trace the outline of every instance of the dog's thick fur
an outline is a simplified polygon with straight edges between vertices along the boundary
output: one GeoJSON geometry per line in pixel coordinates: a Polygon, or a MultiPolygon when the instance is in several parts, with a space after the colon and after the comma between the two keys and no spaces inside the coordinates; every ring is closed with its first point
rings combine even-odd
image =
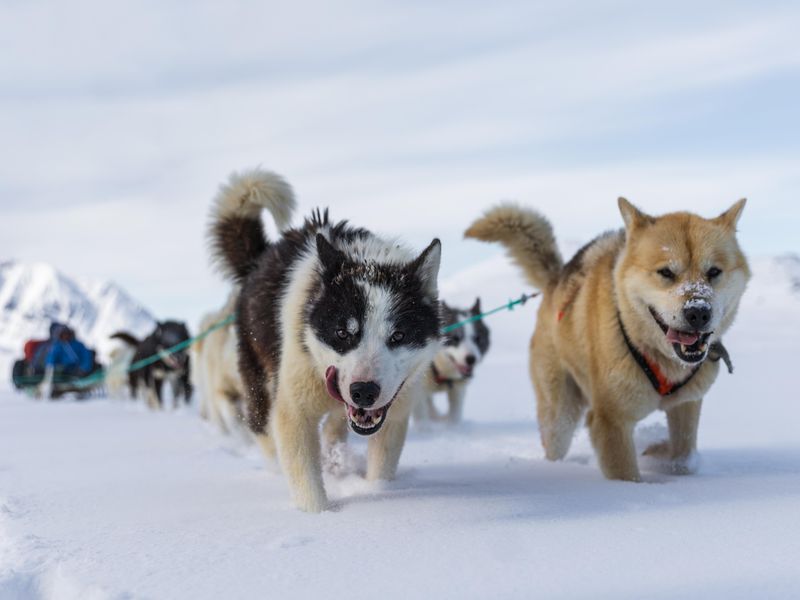
{"type": "MultiPolygon", "coordinates": [[[[475,369],[488,352],[490,341],[489,329],[482,319],[478,318],[443,336],[439,352],[435,356],[425,377],[425,393],[416,404],[414,410],[415,423],[423,424],[429,421],[445,421],[451,424],[459,423],[462,419],[464,402],[468,385],[472,379],[475,369]],[[447,393],[448,409],[446,414],[441,415],[434,404],[434,396],[438,393],[447,393]]],[[[479,297],[470,309],[454,308],[441,301],[442,326],[446,327],[481,314],[481,305],[479,297]]]]}
{"type": "Polygon", "coordinates": [[[674,473],[693,472],[701,402],[718,374],[719,364],[708,359],[708,348],[730,328],[751,272],[734,233],[745,202],[739,201],[716,219],[706,219],[683,211],[656,218],[646,215],[623,198],[618,201],[626,229],[600,236],[580,250],[570,262],[563,266],[549,222],[540,213],[505,203],[489,211],[466,231],[466,237],[503,243],[531,282],[544,293],[530,347],[530,370],[536,394],[540,431],[547,458],[555,460],[565,457],[574,432],[586,408],[590,436],[604,474],[610,479],[641,480],[632,436],[636,423],[658,408],[667,411],[669,441],[648,450],[663,457],[674,473]],[[653,363],[667,382],[660,394],[634,356],[634,350],[653,363]],[[707,321],[700,327],[692,307],[700,306],[707,321]],[[667,396],[672,384],[687,383],[667,396]]]}
{"type": "Polygon", "coordinates": [[[112,349],[109,356],[110,359],[108,368],[106,370],[105,382],[106,388],[110,397],[122,400],[125,396],[125,391],[129,384],[129,375],[127,370],[132,362],[135,352],[135,348],[125,343],[112,349]]]}
{"type": "MultiPolygon", "coordinates": [[[[202,417],[209,420],[225,433],[239,432],[244,425],[244,409],[243,404],[245,395],[244,386],[238,366],[236,326],[232,323],[213,331],[193,345],[191,350],[194,367],[192,372],[200,400],[199,411],[202,417]]],[[[234,314],[239,290],[235,288],[230,294],[225,306],[204,316],[199,325],[198,331],[203,332],[234,314]]]]}
{"type": "MultiPolygon", "coordinates": [[[[172,383],[174,404],[176,409],[182,396],[187,404],[191,399],[193,389],[190,380],[191,376],[189,354],[185,349],[170,355],[164,354],[155,362],[128,374],[131,397],[137,398],[141,385],[146,403],[153,409],[163,409],[163,399],[162,388],[165,381],[172,383]]],[[[175,321],[158,322],[153,332],[142,340],[124,331],[114,333],[111,338],[118,339],[135,349],[131,362],[136,362],[163,352],[169,348],[189,339],[189,332],[184,323],[175,321]]]]}
{"type": "Polygon", "coordinates": [[[317,211],[297,229],[287,229],[295,203],[291,187],[278,175],[258,169],[231,176],[214,200],[209,235],[214,259],[228,277],[241,286],[237,308],[238,362],[247,397],[247,421],[263,450],[269,455],[275,443],[282,468],[288,478],[297,507],[316,513],[328,505],[322,479],[319,424],[329,414],[324,430],[327,443],[345,438],[348,424],[356,432],[368,436],[367,479],[391,479],[395,473],[406,434],[413,399],[420,393],[421,375],[437,350],[439,323],[437,281],[441,247],[437,239],[416,258],[396,242],[380,239],[367,231],[329,222],[328,214],[317,211]],[[276,242],[267,241],[259,214],[267,208],[282,233],[276,242]]]}

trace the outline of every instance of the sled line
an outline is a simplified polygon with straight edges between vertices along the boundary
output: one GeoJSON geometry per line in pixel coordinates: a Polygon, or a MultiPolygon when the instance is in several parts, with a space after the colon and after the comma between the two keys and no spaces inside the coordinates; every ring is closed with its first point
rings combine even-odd
{"type": "Polygon", "coordinates": [[[445,334],[465,326],[466,324],[477,321],[504,310],[513,311],[516,305],[524,305],[527,301],[540,295],[540,291],[535,293],[529,294],[523,293],[518,299],[512,300],[510,299],[507,303],[490,310],[477,315],[473,315],[466,319],[457,322],[443,328],[441,332],[445,334]]]}
{"type": "MultiPolygon", "coordinates": [[[[164,358],[189,347],[208,336],[215,331],[234,322],[236,318],[235,313],[214,324],[199,334],[150,356],[134,362],[124,370],[128,373],[135,372],[164,358]]],[[[529,294],[522,293],[519,298],[510,300],[506,303],[490,310],[474,315],[445,327],[441,329],[441,334],[447,334],[466,325],[505,310],[513,311],[515,307],[524,305],[527,301],[540,295],[540,292],[529,294]]],[[[108,371],[104,368],[95,373],[74,381],[70,384],[78,387],[87,387],[104,381],[108,375],[108,371]]]]}

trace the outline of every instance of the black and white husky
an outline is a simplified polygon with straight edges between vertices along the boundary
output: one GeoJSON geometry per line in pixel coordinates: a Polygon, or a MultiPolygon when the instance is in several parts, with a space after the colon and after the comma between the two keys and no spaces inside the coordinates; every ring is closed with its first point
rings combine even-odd
{"type": "Polygon", "coordinates": [[[451,423],[459,423],[462,417],[464,401],[467,387],[473,376],[476,367],[483,359],[488,351],[490,343],[490,332],[483,320],[477,317],[481,314],[481,305],[479,297],[470,309],[455,308],[441,302],[442,325],[446,327],[475,318],[443,336],[440,349],[431,363],[425,382],[424,393],[419,399],[414,408],[415,423],[423,423],[431,420],[438,421],[445,420],[451,423]],[[448,412],[444,415],[439,414],[432,397],[437,393],[446,393],[448,401],[448,412]]]}
{"type": "Polygon", "coordinates": [[[422,377],[438,349],[439,323],[437,280],[441,250],[436,239],[417,257],[395,241],[382,239],[363,229],[329,221],[328,213],[316,211],[298,228],[287,229],[296,202],[291,188],[279,175],[259,169],[232,175],[214,199],[209,233],[214,259],[228,277],[242,286],[237,307],[238,357],[248,403],[247,414],[249,425],[266,454],[271,455],[273,438],[283,470],[287,475],[296,505],[303,510],[317,512],[327,508],[321,465],[320,421],[328,414],[323,433],[329,444],[345,438],[348,426],[359,435],[368,436],[367,479],[393,479],[406,435],[410,411],[422,389],[422,377]],[[268,209],[282,233],[276,242],[267,241],[260,215],[261,209],[268,209]]]}
{"type": "Polygon", "coordinates": [[[122,331],[112,334],[111,338],[120,340],[135,350],[130,361],[135,362],[158,355],[158,360],[128,374],[131,398],[136,399],[140,388],[144,391],[144,398],[150,408],[157,410],[163,408],[162,385],[166,381],[172,384],[174,408],[178,408],[181,396],[187,404],[191,401],[193,390],[190,380],[190,359],[187,350],[181,350],[167,355],[166,350],[189,339],[189,332],[184,322],[175,321],[158,322],[152,333],[141,341],[130,333],[122,331]]]}

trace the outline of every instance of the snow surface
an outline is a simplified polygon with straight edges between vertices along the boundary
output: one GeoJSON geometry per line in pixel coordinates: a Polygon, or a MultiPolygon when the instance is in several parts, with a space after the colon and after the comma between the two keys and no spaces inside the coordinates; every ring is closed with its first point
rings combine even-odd
{"type": "MultiPolygon", "coordinates": [[[[0,394],[0,598],[449,598],[701,598],[795,598],[800,596],[800,419],[795,382],[800,345],[800,300],[780,260],[754,261],[755,276],[733,331],[725,338],[736,368],[735,375],[722,374],[705,403],[700,432],[701,470],[695,477],[664,475],[655,463],[646,465],[644,484],[605,481],[599,473],[585,430],[579,433],[566,462],[545,462],[533,418],[533,397],[526,371],[526,344],[533,325],[536,302],[492,319],[493,347],[469,391],[463,426],[411,431],[396,482],[376,486],[362,479],[364,441],[351,439],[353,449],[332,454],[327,482],[336,509],[317,516],[300,513],[291,506],[285,479],[254,450],[217,434],[190,410],[154,414],[135,404],[103,401],[43,403],[10,393],[0,394]]],[[[492,260],[443,284],[446,297],[467,302],[480,288],[486,309],[508,299],[498,295],[526,288],[511,266],[492,260]]],[[[640,447],[665,435],[663,415],[654,415],[638,428],[640,447]]]]}

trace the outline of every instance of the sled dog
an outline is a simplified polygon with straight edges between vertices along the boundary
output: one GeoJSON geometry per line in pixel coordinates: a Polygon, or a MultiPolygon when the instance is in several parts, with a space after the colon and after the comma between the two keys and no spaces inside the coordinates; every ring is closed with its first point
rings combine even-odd
{"type": "Polygon", "coordinates": [[[125,391],[128,386],[129,378],[127,370],[133,360],[135,352],[135,348],[127,344],[123,344],[113,348],[109,355],[109,365],[106,371],[105,383],[109,396],[116,399],[123,399],[127,393],[125,391]]]}
{"type": "MultiPolygon", "coordinates": [[[[483,359],[488,351],[490,340],[490,331],[482,319],[478,318],[444,335],[441,344],[440,350],[433,359],[425,379],[425,392],[414,408],[415,422],[422,423],[429,421],[446,421],[453,424],[461,421],[466,390],[478,365],[483,359]],[[447,393],[448,409],[447,414],[441,415],[434,404],[433,397],[437,393],[447,393]]],[[[470,309],[454,308],[441,301],[442,326],[446,327],[476,317],[481,314],[481,305],[479,297],[470,309]]]]}
{"type": "MultiPolygon", "coordinates": [[[[193,373],[195,385],[198,389],[200,401],[199,410],[201,416],[215,424],[221,431],[228,433],[239,431],[244,424],[244,387],[238,366],[236,326],[232,323],[213,331],[197,342],[192,348],[193,373]]],[[[204,316],[199,325],[198,331],[204,332],[234,314],[239,291],[235,288],[230,294],[225,306],[204,316]]]]}
{"type": "Polygon", "coordinates": [[[530,371],[536,394],[541,437],[547,459],[558,460],[566,456],[576,427],[588,408],[586,421],[602,472],[609,479],[640,481],[640,472],[633,440],[634,425],[657,408],[666,411],[670,439],[645,451],[662,459],[673,473],[694,473],[697,433],[702,401],[718,374],[720,357],[730,364],[720,339],[731,326],[750,275],[748,264],[736,240],[736,226],[746,201],[742,199],[717,218],[706,219],[684,211],[653,218],[621,198],[619,204],[625,227],[621,231],[605,233],[585,246],[564,266],[549,222],[538,212],[506,203],[490,210],[466,231],[466,237],[502,243],[530,281],[544,293],[530,347],[530,371]]]}
{"type": "Polygon", "coordinates": [[[120,340],[134,349],[133,363],[159,354],[158,360],[128,374],[131,397],[136,399],[141,385],[147,405],[154,409],[163,409],[163,399],[162,388],[165,381],[171,383],[173,390],[174,407],[178,407],[180,398],[183,397],[186,404],[190,402],[193,390],[190,381],[190,361],[188,351],[182,350],[168,355],[164,351],[190,338],[185,323],[174,321],[158,322],[153,332],[141,341],[128,332],[121,331],[113,334],[111,338],[120,340]]]}
{"type": "Polygon", "coordinates": [[[209,235],[215,262],[241,289],[237,305],[238,364],[247,398],[247,420],[264,452],[270,455],[273,440],[297,507],[315,513],[329,505],[322,479],[319,424],[327,414],[324,436],[329,443],[343,438],[348,426],[357,434],[368,436],[367,479],[391,479],[395,473],[406,435],[412,403],[421,391],[422,375],[438,349],[439,329],[437,280],[441,250],[436,239],[417,257],[393,240],[383,239],[364,229],[330,221],[328,213],[317,210],[297,228],[288,228],[295,205],[294,193],[286,181],[272,172],[257,169],[233,175],[220,189],[213,203],[209,235]],[[260,215],[263,208],[270,212],[280,233],[276,241],[267,240],[260,215]]]}

